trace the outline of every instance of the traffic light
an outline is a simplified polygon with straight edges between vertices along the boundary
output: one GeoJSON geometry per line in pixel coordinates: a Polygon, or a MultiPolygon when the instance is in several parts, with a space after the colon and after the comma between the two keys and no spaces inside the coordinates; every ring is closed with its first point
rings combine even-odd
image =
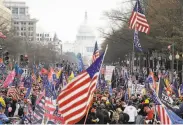
{"type": "Polygon", "coordinates": [[[24,58],[24,56],[22,55],[20,55],[20,64],[23,64],[24,58]]]}
{"type": "Polygon", "coordinates": [[[28,56],[26,55],[20,55],[20,64],[23,66],[28,65],[29,59],[28,61],[28,56]]]}
{"type": "Polygon", "coordinates": [[[3,60],[4,64],[7,64],[5,65],[9,64],[9,52],[7,51],[3,53],[3,60]]]}
{"type": "Polygon", "coordinates": [[[28,56],[26,55],[25,54],[24,59],[25,65],[28,65],[29,59],[28,61],[28,56]]]}

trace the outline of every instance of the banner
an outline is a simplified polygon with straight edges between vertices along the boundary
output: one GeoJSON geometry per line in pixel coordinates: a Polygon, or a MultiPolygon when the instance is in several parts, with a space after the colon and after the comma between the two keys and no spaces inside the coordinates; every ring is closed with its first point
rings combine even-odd
{"type": "Polygon", "coordinates": [[[166,91],[164,90],[163,89],[162,96],[160,99],[163,104],[170,107],[173,107],[173,99],[169,96],[168,96],[166,91]]]}
{"type": "Polygon", "coordinates": [[[145,87],[145,85],[137,84],[136,92],[137,94],[141,94],[142,91],[145,87]]]}
{"type": "Polygon", "coordinates": [[[141,94],[142,92],[143,89],[144,91],[145,85],[137,84],[132,84],[132,90],[131,88],[132,92],[131,94],[141,94]]]}
{"type": "Polygon", "coordinates": [[[116,66],[106,66],[105,76],[105,80],[110,82],[107,83],[111,84],[111,82],[113,71],[115,67],[116,66]]]}

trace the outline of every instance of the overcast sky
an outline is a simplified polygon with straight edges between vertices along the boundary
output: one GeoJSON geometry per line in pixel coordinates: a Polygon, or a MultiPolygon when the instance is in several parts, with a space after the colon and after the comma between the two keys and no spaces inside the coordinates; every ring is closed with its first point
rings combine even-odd
{"type": "MultiPolygon", "coordinates": [[[[88,19],[91,25],[96,29],[99,27],[107,27],[108,22],[104,19],[103,14],[103,12],[107,10],[111,10],[113,8],[117,8],[121,2],[122,1],[128,1],[126,0],[11,0],[14,1],[25,1],[26,3],[29,7],[29,11],[31,15],[32,18],[36,18],[40,21],[37,24],[38,27],[41,28],[40,27],[46,31],[57,32],[57,33],[59,37],[62,41],[74,41],[79,25],[83,22],[84,18],[84,14],[86,10],[88,13],[88,19]]],[[[99,36],[99,34],[97,31],[97,35],[99,36]]]]}

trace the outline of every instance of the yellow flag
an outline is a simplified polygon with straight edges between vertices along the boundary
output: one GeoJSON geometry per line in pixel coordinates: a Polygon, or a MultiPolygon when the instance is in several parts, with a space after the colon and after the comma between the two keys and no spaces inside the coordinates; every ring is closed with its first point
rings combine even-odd
{"type": "Polygon", "coordinates": [[[70,82],[74,77],[74,73],[73,70],[70,76],[69,75],[68,82],[70,82]]]}
{"type": "Polygon", "coordinates": [[[41,78],[39,74],[37,81],[38,83],[41,82],[41,78]]]}
{"type": "Polygon", "coordinates": [[[165,84],[167,88],[170,86],[169,80],[166,78],[165,80],[165,84]]]}
{"type": "Polygon", "coordinates": [[[56,76],[58,80],[61,74],[61,70],[57,72],[56,75],[56,76]]]}

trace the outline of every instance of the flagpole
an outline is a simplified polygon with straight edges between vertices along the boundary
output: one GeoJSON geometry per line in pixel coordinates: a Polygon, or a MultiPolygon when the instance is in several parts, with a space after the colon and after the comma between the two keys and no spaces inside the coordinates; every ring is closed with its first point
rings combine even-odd
{"type": "MultiPolygon", "coordinates": [[[[108,49],[108,44],[107,44],[103,57],[102,62],[100,67],[99,74],[100,74],[104,60],[106,53],[108,49]]],[[[87,113],[85,118],[84,125],[86,125],[86,122],[88,115],[90,107],[88,105],[87,109],[87,113]]],[[[92,98],[93,100],[93,97],[94,93],[91,93],[93,94],[89,97],[89,102],[92,98]]],[[[98,82],[99,77],[98,75],[96,82],[97,80],[98,82]]],[[[88,101],[87,103],[89,103],[88,101]]]]}
{"type": "Polygon", "coordinates": [[[133,41],[133,45],[132,56],[132,74],[134,71],[134,62],[135,52],[134,47],[134,43],[133,41]]]}

